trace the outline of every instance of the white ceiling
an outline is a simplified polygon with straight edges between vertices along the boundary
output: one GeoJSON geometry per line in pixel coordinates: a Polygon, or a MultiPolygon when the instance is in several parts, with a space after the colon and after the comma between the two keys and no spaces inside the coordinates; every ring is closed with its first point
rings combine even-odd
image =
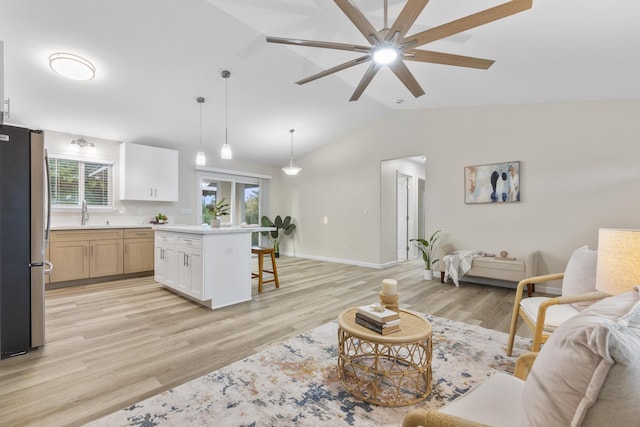
{"type": "MultiPolygon", "coordinates": [[[[532,9],[428,45],[422,48],[497,60],[488,71],[412,62],[406,63],[427,94],[415,99],[389,70],[381,70],[358,102],[347,101],[368,65],[360,65],[299,87],[293,82],[359,56],[348,52],[265,43],[265,35],[363,44],[367,42],[331,0],[0,0],[0,39],[5,41],[5,96],[12,98],[10,123],[88,136],[174,147],[180,145],[197,152],[199,144],[199,107],[194,98],[204,96],[204,138],[208,153],[218,153],[225,136],[225,81],[219,74],[224,68],[231,71],[228,87],[228,136],[236,159],[282,166],[289,159],[290,129],[294,128],[296,158],[398,109],[640,98],[640,0],[534,0],[532,9]],[[48,69],[47,56],[57,51],[76,53],[92,61],[97,69],[96,79],[86,82],[66,80],[48,69]]],[[[501,3],[507,0],[430,0],[410,33],[417,32],[501,3]]],[[[377,28],[383,27],[383,0],[353,0],[377,28]]],[[[406,1],[388,0],[391,23],[406,1]]]]}

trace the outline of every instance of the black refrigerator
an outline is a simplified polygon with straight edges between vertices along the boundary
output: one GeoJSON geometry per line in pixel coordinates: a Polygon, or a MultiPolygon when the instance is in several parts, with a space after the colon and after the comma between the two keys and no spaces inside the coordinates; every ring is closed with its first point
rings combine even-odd
{"type": "Polygon", "coordinates": [[[46,182],[48,177],[43,135],[40,131],[0,124],[0,349],[1,359],[25,353],[31,349],[44,345],[44,276],[47,263],[45,259],[45,248],[49,222],[45,217],[45,203],[49,200],[44,191],[49,188],[46,182]]]}

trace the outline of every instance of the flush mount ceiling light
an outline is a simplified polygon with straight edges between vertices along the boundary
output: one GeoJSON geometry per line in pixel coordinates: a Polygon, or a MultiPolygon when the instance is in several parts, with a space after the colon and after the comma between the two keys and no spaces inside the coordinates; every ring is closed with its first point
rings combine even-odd
{"type": "Polygon", "coordinates": [[[230,76],[230,72],[226,70],[221,71],[221,75],[225,80],[225,143],[222,147],[221,152],[221,158],[226,160],[228,159],[232,159],[232,153],[231,148],[228,142],[228,124],[227,126],[228,120],[228,79],[230,76]]]}
{"type": "Polygon", "coordinates": [[[202,120],[203,104],[205,101],[205,97],[196,97],[196,101],[200,106],[200,151],[197,152],[196,159],[196,165],[201,165],[201,166],[206,164],[206,158],[205,154],[203,150],[203,141],[202,120]]]}
{"type": "Polygon", "coordinates": [[[291,139],[291,144],[290,161],[289,165],[281,169],[288,175],[297,175],[301,170],[301,168],[299,167],[294,166],[293,159],[293,134],[295,130],[296,129],[290,129],[291,139]]]}
{"type": "Polygon", "coordinates": [[[84,81],[94,79],[96,70],[95,66],[89,61],[77,55],[66,53],[55,53],[49,56],[49,64],[51,69],[57,73],[69,79],[84,81]]]}

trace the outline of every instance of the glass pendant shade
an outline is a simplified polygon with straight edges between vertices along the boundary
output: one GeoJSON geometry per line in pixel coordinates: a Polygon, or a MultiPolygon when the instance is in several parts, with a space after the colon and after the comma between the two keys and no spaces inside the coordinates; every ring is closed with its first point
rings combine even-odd
{"type": "Polygon", "coordinates": [[[299,167],[294,166],[293,157],[293,134],[295,130],[296,129],[290,129],[291,139],[291,143],[290,162],[288,166],[282,168],[282,169],[285,173],[286,174],[292,176],[297,175],[301,170],[301,168],[299,167]]]}
{"type": "Polygon", "coordinates": [[[196,165],[202,166],[206,165],[206,156],[203,150],[203,137],[202,122],[203,104],[205,101],[205,97],[197,97],[196,100],[200,107],[200,149],[197,153],[195,161],[196,165]]]}
{"type": "Polygon", "coordinates": [[[232,153],[230,145],[227,143],[226,143],[222,146],[221,153],[221,158],[227,160],[232,159],[232,153]]]}
{"type": "Polygon", "coordinates": [[[198,151],[196,157],[196,165],[201,165],[199,166],[206,165],[206,157],[204,152],[202,151],[198,151]]]}
{"type": "Polygon", "coordinates": [[[232,153],[231,148],[228,142],[228,79],[230,76],[230,71],[226,70],[221,71],[221,75],[225,80],[225,142],[221,149],[221,159],[226,160],[232,159],[232,153]]]}

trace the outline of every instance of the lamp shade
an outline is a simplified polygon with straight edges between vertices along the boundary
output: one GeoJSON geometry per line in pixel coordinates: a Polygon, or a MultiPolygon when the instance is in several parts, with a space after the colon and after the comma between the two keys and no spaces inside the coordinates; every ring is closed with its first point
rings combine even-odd
{"type": "Polygon", "coordinates": [[[612,295],[616,295],[631,290],[634,285],[640,284],[640,230],[622,229],[599,229],[596,281],[596,289],[612,295]]]}

